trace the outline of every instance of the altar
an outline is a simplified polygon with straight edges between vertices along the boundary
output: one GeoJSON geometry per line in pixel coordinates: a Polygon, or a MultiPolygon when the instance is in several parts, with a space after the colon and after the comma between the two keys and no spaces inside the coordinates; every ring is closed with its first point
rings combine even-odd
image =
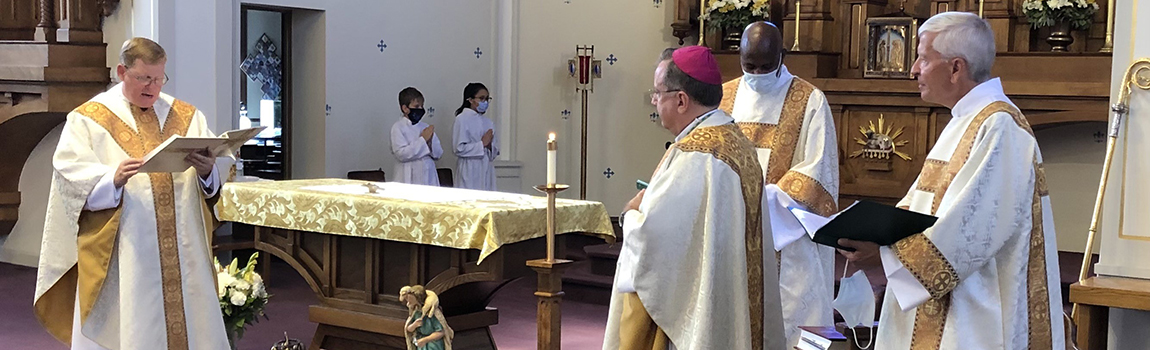
{"type": "MultiPolygon", "coordinates": [[[[227,183],[222,189],[216,209],[220,220],[255,226],[255,248],[287,261],[308,283],[321,302],[309,308],[309,320],[319,324],[310,349],[407,349],[403,328],[408,309],[397,298],[401,287],[418,283],[438,293],[448,323],[455,331],[454,349],[496,349],[488,327],[498,322],[498,310],[486,306],[495,292],[512,279],[532,274],[524,265],[526,260],[544,257],[546,253],[542,240],[546,233],[546,197],[394,183],[376,183],[336,179],[227,183]]],[[[556,233],[585,233],[613,241],[613,230],[604,206],[598,202],[558,199],[556,233]]]]}

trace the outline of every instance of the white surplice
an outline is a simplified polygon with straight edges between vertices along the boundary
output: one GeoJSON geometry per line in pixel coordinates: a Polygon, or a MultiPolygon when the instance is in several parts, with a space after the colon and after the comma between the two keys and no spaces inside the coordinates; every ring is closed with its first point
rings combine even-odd
{"type": "MultiPolygon", "coordinates": [[[[751,340],[746,243],[747,226],[746,221],[747,208],[740,175],[728,164],[711,153],[685,150],[681,141],[691,133],[725,126],[733,128],[733,119],[720,109],[697,119],[681,133],[658,166],[638,210],[629,211],[623,215],[624,239],[615,277],[603,349],[619,349],[623,293],[635,292],[652,319],[670,340],[670,349],[751,349],[751,340]]],[[[784,349],[785,340],[779,306],[777,270],[768,216],[762,213],[761,227],[762,279],[764,349],[784,349]]],[[[764,199],[753,205],[762,206],[764,199]]]]}
{"type": "Polygon", "coordinates": [[[437,135],[433,133],[430,144],[420,135],[429,125],[421,121],[413,125],[409,119],[401,118],[392,125],[390,134],[392,153],[398,161],[394,167],[395,173],[394,181],[413,184],[436,186],[440,185],[435,162],[442,157],[443,150],[437,135]]]}
{"type": "MultiPolygon", "coordinates": [[[[111,252],[105,278],[87,318],[80,322],[78,307],[72,315],[54,313],[52,322],[73,326],[71,344],[74,349],[138,349],[167,347],[170,328],[167,315],[174,312],[183,313],[183,323],[175,332],[185,335],[188,349],[226,349],[228,344],[216,290],[215,274],[203,209],[205,199],[218,191],[220,180],[216,169],[205,182],[193,169],[171,174],[174,214],[175,233],[175,249],[178,253],[178,283],[183,306],[166,314],[156,207],[152,184],[148,174],[136,174],[118,191],[109,181],[117,166],[130,156],[121,144],[131,144],[140,137],[132,106],[124,96],[120,83],[69,114],[53,159],[54,169],[37,280],[36,303],[66,277],[67,272],[77,266],[79,255],[77,237],[82,212],[118,207],[121,212],[111,252]],[[108,130],[109,124],[124,128],[116,132],[108,130]]],[[[212,137],[202,113],[166,94],[162,94],[152,109],[162,129],[174,120],[187,121],[185,136],[212,137]],[[177,109],[192,116],[177,118],[177,109]]]]}
{"type": "Polygon", "coordinates": [[[1063,316],[1054,226],[1049,198],[1046,193],[1038,145],[1023,117],[1017,120],[1007,112],[989,113],[994,106],[1013,106],[996,78],[979,85],[962,98],[952,109],[953,116],[929,154],[923,172],[898,206],[922,213],[935,213],[939,220],[930,229],[902,240],[898,244],[880,249],[888,284],[876,340],[876,349],[934,348],[941,349],[1064,349],[1063,316]],[[969,155],[957,172],[946,175],[956,153],[969,155]],[[937,306],[939,301],[950,303],[942,317],[926,317],[937,306]],[[948,176],[954,178],[947,186],[940,186],[948,176]],[[922,327],[916,330],[916,317],[921,317],[922,327]],[[1037,278],[1038,283],[1028,284],[1028,278],[1037,278]]]}
{"type": "Polygon", "coordinates": [[[482,140],[483,135],[489,130],[494,130],[494,124],[488,117],[470,108],[464,108],[462,112],[456,116],[453,132],[453,150],[457,158],[457,166],[454,183],[455,187],[460,188],[496,191],[496,176],[493,162],[499,154],[498,142],[498,135],[493,132],[494,137],[489,147],[484,147],[482,140]]]}
{"type": "MultiPolygon", "coordinates": [[[[833,116],[824,95],[820,90],[812,89],[807,95],[806,106],[794,106],[789,110],[783,111],[794,78],[785,65],[781,65],[777,79],[756,89],[740,78],[725,84],[724,99],[731,107],[732,116],[755,143],[764,177],[769,183],[779,182],[785,202],[797,202],[800,208],[824,216],[833,214],[837,206],[839,182],[837,144],[833,116]],[[772,154],[793,154],[790,160],[775,159],[787,173],[780,179],[770,179],[767,173],[772,154]],[[772,144],[774,133],[787,133],[786,127],[800,126],[793,144],[772,144]],[[801,118],[801,123],[779,124],[784,113],[794,113],[793,118],[801,118]],[[758,132],[764,128],[775,128],[774,132],[758,132]]],[[[795,232],[787,232],[777,224],[773,233],[776,241],[794,241],[781,249],[779,279],[784,321],[789,346],[794,347],[799,341],[799,326],[833,326],[834,248],[814,243],[801,226],[792,227],[795,232]]],[[[772,219],[780,222],[784,219],[795,220],[788,208],[769,208],[765,210],[793,217],[772,219]]],[[[774,71],[767,76],[775,78],[774,71]]]]}

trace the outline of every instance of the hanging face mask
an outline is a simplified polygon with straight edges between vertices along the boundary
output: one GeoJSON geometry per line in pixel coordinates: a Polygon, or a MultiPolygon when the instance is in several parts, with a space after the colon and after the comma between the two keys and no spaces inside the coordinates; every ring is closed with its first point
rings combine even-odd
{"type": "Polygon", "coordinates": [[[477,112],[482,114],[486,112],[489,106],[489,101],[480,101],[476,109],[477,112]]]}
{"type": "Polygon", "coordinates": [[[742,79],[755,92],[762,94],[770,92],[771,88],[774,87],[781,76],[782,64],[782,57],[780,54],[779,63],[779,67],[775,70],[771,72],[763,74],[752,74],[744,71],[742,79]]]}
{"type": "Polygon", "coordinates": [[[407,116],[413,125],[419,123],[422,118],[425,114],[425,109],[421,108],[409,108],[409,112],[407,116]]]}
{"type": "MultiPolygon", "coordinates": [[[[873,343],[874,336],[872,327],[875,315],[875,297],[868,278],[863,271],[859,270],[849,277],[841,279],[838,294],[832,304],[834,309],[838,310],[847,325],[853,331],[859,325],[867,327],[870,332],[869,342],[865,347],[858,343],[858,336],[855,334],[855,344],[862,349],[870,348],[873,343]]],[[[844,266],[844,277],[847,270],[844,266]]]]}

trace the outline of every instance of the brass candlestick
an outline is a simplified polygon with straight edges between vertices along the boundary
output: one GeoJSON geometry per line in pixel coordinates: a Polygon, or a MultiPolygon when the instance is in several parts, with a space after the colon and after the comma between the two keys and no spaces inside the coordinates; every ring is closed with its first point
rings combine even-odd
{"type": "Polygon", "coordinates": [[[562,276],[564,269],[570,266],[571,260],[555,259],[556,207],[556,194],[570,187],[564,184],[536,185],[536,189],[547,194],[548,202],[546,214],[547,218],[547,249],[546,258],[527,261],[526,265],[533,269],[538,274],[538,283],[537,290],[534,294],[539,298],[537,313],[537,350],[559,350],[561,337],[561,310],[560,305],[563,294],[562,287],[562,276]]]}
{"type": "Polygon", "coordinates": [[[795,0],[795,35],[794,42],[790,51],[795,52],[799,51],[799,41],[800,33],[799,35],[800,29],[800,12],[801,0],[795,0]]]}
{"type": "Polygon", "coordinates": [[[703,16],[706,10],[706,0],[700,0],[699,31],[699,36],[698,45],[702,47],[705,43],[704,37],[705,35],[705,28],[703,16]]]}
{"type": "Polygon", "coordinates": [[[1102,47],[1100,48],[1100,52],[1108,53],[1113,51],[1113,38],[1115,14],[1115,0],[1108,0],[1107,17],[1107,23],[1104,43],[1102,47]]]}
{"type": "Polygon", "coordinates": [[[555,248],[556,220],[556,197],[557,193],[569,189],[569,185],[563,184],[552,184],[548,185],[541,185],[535,186],[536,190],[546,193],[548,202],[546,211],[547,231],[546,237],[547,243],[547,249],[546,262],[553,263],[556,261],[554,255],[555,248]]]}
{"type": "MultiPolygon", "coordinates": [[[[1131,63],[1124,75],[1117,102],[1111,108],[1113,116],[1108,136],[1107,149],[1100,182],[1087,239],[1083,260],[1080,271],[1078,283],[1082,283],[1088,276],[1089,267],[1092,260],[1095,238],[1102,212],[1103,197],[1106,190],[1109,173],[1115,148],[1122,122],[1129,112],[1129,102],[1132,85],[1143,90],[1150,90],[1150,58],[1143,58],[1131,63]]],[[[1080,323],[1078,303],[1074,303],[1071,314],[1075,324],[1080,323]]]]}
{"type": "Polygon", "coordinates": [[[979,0],[978,16],[981,18],[985,18],[984,13],[984,1],[986,0],[979,0]]]}

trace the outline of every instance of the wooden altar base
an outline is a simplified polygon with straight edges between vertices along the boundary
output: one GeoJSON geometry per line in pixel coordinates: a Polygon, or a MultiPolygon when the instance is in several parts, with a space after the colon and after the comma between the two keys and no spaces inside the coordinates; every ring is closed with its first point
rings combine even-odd
{"type": "MultiPolygon", "coordinates": [[[[525,264],[527,257],[536,257],[546,248],[543,237],[505,245],[477,265],[478,251],[376,239],[270,228],[256,226],[255,248],[284,260],[302,276],[316,294],[321,303],[309,308],[309,320],[318,324],[310,349],[346,350],[367,349],[384,349],[407,350],[402,326],[408,315],[407,307],[399,301],[398,292],[403,286],[419,284],[439,293],[441,306],[448,323],[455,332],[453,350],[492,350],[497,349],[488,327],[498,323],[498,311],[487,306],[495,292],[512,280],[534,274],[525,264]]],[[[558,236],[556,256],[565,256],[563,236],[558,236]]]]}
{"type": "MultiPolygon", "coordinates": [[[[309,320],[319,324],[309,349],[374,350],[378,349],[393,350],[407,350],[404,333],[392,334],[396,327],[402,327],[403,321],[371,314],[345,310],[326,306],[314,305],[309,308],[309,320]]],[[[488,327],[498,323],[498,311],[492,307],[483,311],[466,315],[448,317],[447,322],[456,331],[452,349],[463,350],[496,350],[494,340],[488,327]]]]}

